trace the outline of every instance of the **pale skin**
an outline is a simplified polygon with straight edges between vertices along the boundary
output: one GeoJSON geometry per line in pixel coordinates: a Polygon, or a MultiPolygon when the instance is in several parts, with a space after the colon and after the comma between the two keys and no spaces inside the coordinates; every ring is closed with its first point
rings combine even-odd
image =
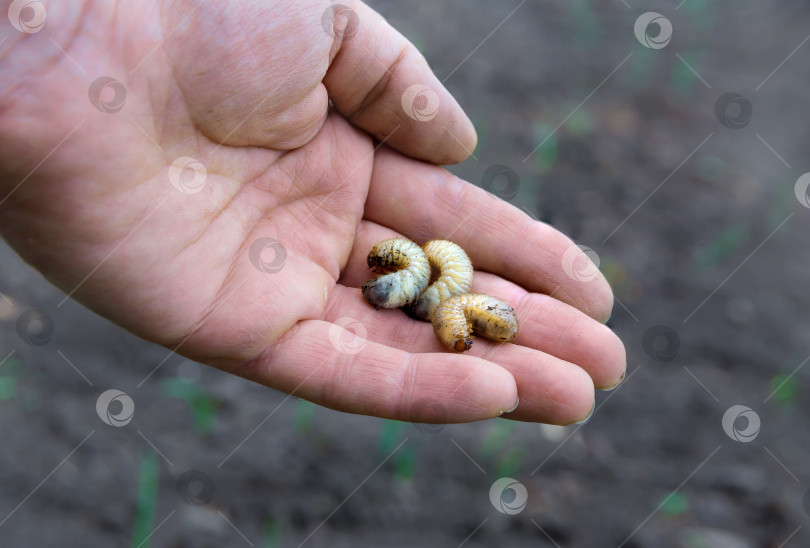
{"type": "Polygon", "coordinates": [[[140,336],[225,371],[340,411],[404,420],[422,420],[425,402],[439,402],[446,412],[445,423],[498,417],[563,424],[584,420],[594,405],[594,388],[610,388],[622,380],[627,362],[622,342],[602,323],[610,314],[614,297],[604,277],[581,282],[565,274],[561,258],[573,242],[557,231],[435,165],[463,161],[476,146],[474,127],[413,46],[365,4],[343,0],[357,15],[357,32],[346,41],[326,32],[320,22],[329,2],[283,0],[271,2],[137,2],[48,3],[46,24],[35,34],[22,34],[6,23],[0,54],[0,233],[17,252],[68,295],[140,336]],[[501,298],[515,308],[521,327],[515,344],[496,344],[479,338],[466,355],[443,351],[429,323],[415,321],[399,310],[373,310],[358,289],[370,276],[365,257],[375,243],[399,234],[420,243],[437,238],[453,240],[468,253],[476,269],[473,290],[501,298]],[[126,86],[126,103],[118,113],[101,113],[88,100],[89,85],[100,76],[111,76],[126,86]],[[203,189],[194,195],[180,192],[169,182],[169,166],[180,156],[194,157],[208,170],[203,189]],[[441,106],[432,121],[408,118],[401,105],[402,94],[412,83],[428,86],[438,94],[441,106]],[[286,249],[286,263],[275,273],[262,273],[249,261],[249,246],[259,238],[274,238],[286,249]],[[355,347],[359,324],[368,335],[357,354],[342,352],[342,340],[355,347]]]}

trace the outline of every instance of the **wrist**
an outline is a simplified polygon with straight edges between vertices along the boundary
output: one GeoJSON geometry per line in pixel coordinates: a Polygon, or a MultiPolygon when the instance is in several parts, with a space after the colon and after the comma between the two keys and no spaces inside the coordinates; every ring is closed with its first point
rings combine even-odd
{"type": "Polygon", "coordinates": [[[71,124],[71,105],[75,103],[75,80],[87,78],[73,59],[77,53],[71,53],[75,44],[83,36],[89,7],[93,3],[89,0],[61,2],[14,0],[5,6],[10,23],[7,27],[6,39],[0,43],[0,200],[4,199],[20,182],[38,168],[55,145],[70,129],[63,131],[64,126],[71,124]]]}
{"type": "Polygon", "coordinates": [[[0,100],[5,102],[17,89],[32,83],[50,67],[61,64],[66,51],[74,40],[78,38],[82,28],[82,22],[92,2],[88,0],[77,0],[65,2],[52,2],[48,0],[13,0],[5,6],[9,24],[7,28],[6,39],[0,43],[0,100]]]}

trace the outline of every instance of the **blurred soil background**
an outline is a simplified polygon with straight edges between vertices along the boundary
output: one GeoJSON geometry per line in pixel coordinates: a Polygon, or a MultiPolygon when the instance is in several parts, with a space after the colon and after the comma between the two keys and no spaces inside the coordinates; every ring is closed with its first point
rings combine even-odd
{"type": "MultiPolygon", "coordinates": [[[[796,181],[809,170],[810,7],[800,0],[741,2],[609,0],[400,2],[376,0],[369,3],[418,46],[476,124],[481,139],[473,158],[450,170],[562,230],[590,251],[613,286],[618,300],[610,323],[628,347],[628,379],[618,390],[598,394],[596,415],[584,426],[557,427],[498,420],[433,428],[333,412],[189,361],[136,338],[71,301],[57,307],[63,296],[3,245],[0,254],[0,456],[0,546],[322,546],[326,547],[487,546],[674,548],[799,548],[810,544],[810,433],[809,367],[802,367],[810,353],[810,210],[795,193],[796,181]],[[136,405],[133,420],[122,429],[103,424],[96,412],[97,397],[110,388],[127,393],[136,405]],[[637,17],[655,11],[672,23],[672,40],[660,50],[643,46],[633,33],[637,17]],[[490,500],[490,486],[504,476],[522,483],[528,496],[526,507],[512,515],[499,512],[490,500]],[[735,404],[754,411],[725,426],[722,417],[735,404]],[[32,308],[47,316],[26,316],[31,331],[18,332],[22,315],[32,308]],[[47,332],[50,320],[54,331],[44,345],[35,331],[47,332]],[[753,433],[752,442],[732,439],[753,433]]],[[[517,493],[506,489],[501,501],[508,506],[517,493]]]]}

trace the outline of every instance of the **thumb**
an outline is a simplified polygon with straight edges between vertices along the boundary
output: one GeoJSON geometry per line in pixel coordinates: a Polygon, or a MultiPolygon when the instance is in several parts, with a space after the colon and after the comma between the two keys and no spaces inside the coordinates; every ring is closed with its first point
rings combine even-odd
{"type": "Polygon", "coordinates": [[[377,13],[362,2],[347,0],[345,4],[337,4],[327,7],[322,18],[324,29],[333,36],[332,60],[323,82],[337,110],[353,123],[393,148],[413,157],[439,164],[457,163],[469,156],[476,146],[477,137],[472,124],[456,101],[432,72],[425,59],[412,44],[377,13]]]}

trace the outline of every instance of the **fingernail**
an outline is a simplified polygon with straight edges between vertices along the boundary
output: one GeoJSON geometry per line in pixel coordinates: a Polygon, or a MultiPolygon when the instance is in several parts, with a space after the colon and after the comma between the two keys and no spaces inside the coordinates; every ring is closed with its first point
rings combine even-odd
{"type": "Polygon", "coordinates": [[[622,384],[625,379],[626,375],[626,367],[617,383],[609,387],[599,389],[602,391],[611,391],[615,389],[620,385],[622,384]]]}
{"type": "Polygon", "coordinates": [[[506,413],[510,413],[516,410],[519,404],[519,397],[517,397],[514,405],[511,409],[507,410],[501,414],[506,413]]]}
{"type": "Polygon", "coordinates": [[[596,404],[595,400],[594,399],[594,403],[590,412],[583,420],[577,422],[571,423],[575,425],[580,425],[584,424],[588,422],[592,416],[594,412],[596,404]]]}

